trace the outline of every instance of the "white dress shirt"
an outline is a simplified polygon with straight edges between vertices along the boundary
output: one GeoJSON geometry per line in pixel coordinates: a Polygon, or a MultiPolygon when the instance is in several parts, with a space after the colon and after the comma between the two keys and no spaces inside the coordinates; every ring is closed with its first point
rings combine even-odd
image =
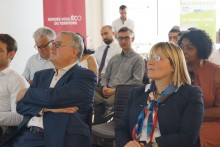
{"type": "Polygon", "coordinates": [[[20,75],[9,67],[8,67],[1,71],[0,72],[0,126],[18,126],[22,120],[23,118],[23,116],[22,116],[16,112],[16,97],[18,93],[21,89],[28,88],[29,86],[28,82],[25,79],[25,78],[20,75]]]}
{"type": "MultiPolygon", "coordinates": [[[[63,68],[58,70],[54,69],[55,71],[55,73],[51,82],[50,87],[50,88],[54,88],[57,83],[62,76],[71,68],[76,64],[78,63],[76,62],[72,64],[63,68]]],[[[30,119],[27,125],[28,127],[32,126],[36,126],[42,128],[43,128],[43,115],[39,117],[35,116],[30,119]]]]}
{"type": "MultiPolygon", "coordinates": [[[[120,47],[118,42],[114,39],[113,39],[112,43],[109,44],[110,47],[109,47],[106,58],[104,66],[101,72],[102,74],[105,73],[105,70],[112,56],[113,56],[122,52],[122,51],[121,47],[120,47]]],[[[98,48],[95,52],[94,55],[96,59],[98,66],[100,66],[101,62],[104,52],[105,48],[106,50],[107,45],[105,44],[104,44],[98,48]]]]}
{"type": "MultiPolygon", "coordinates": [[[[151,139],[147,137],[147,127],[148,121],[149,111],[146,118],[145,116],[145,118],[143,124],[142,130],[140,138],[140,141],[145,141],[147,142],[151,139]]],[[[155,138],[160,137],[158,136],[162,136],[161,135],[158,122],[157,120],[156,128],[155,128],[152,140],[152,142],[156,142],[155,138]]],[[[147,92],[149,90],[150,86],[150,84],[147,84],[145,88],[145,92],[147,92]]],[[[153,113],[153,117],[155,114],[156,113],[153,113]]],[[[148,102],[147,102],[148,104],[150,103],[148,102]]]]}
{"type": "Polygon", "coordinates": [[[220,65],[220,49],[216,49],[215,51],[214,49],[209,59],[210,61],[216,64],[220,65]]]}
{"type": "Polygon", "coordinates": [[[38,53],[34,55],[29,58],[26,64],[25,70],[24,71],[22,75],[27,79],[25,80],[33,80],[34,75],[36,71],[38,71],[46,69],[52,68],[54,67],[50,61],[49,62],[49,58],[48,60],[43,59],[40,55],[39,53],[38,53]]]}
{"type": "Polygon", "coordinates": [[[115,32],[118,32],[120,28],[124,27],[128,27],[130,29],[134,32],[135,32],[135,26],[133,20],[132,20],[128,18],[127,17],[123,24],[122,20],[119,18],[117,19],[112,22],[112,26],[115,32]]]}

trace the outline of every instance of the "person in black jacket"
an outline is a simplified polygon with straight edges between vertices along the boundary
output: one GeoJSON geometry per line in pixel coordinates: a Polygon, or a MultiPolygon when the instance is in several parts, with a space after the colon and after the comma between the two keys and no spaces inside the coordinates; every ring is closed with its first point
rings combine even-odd
{"type": "Polygon", "coordinates": [[[116,146],[119,147],[194,147],[200,147],[199,134],[204,114],[203,95],[201,89],[198,87],[191,86],[190,78],[188,73],[184,56],[182,50],[176,44],[165,42],[161,42],[154,45],[151,50],[150,54],[148,58],[147,67],[148,72],[147,73],[150,80],[150,84],[138,87],[133,90],[130,96],[127,107],[123,116],[116,128],[116,146]]]}

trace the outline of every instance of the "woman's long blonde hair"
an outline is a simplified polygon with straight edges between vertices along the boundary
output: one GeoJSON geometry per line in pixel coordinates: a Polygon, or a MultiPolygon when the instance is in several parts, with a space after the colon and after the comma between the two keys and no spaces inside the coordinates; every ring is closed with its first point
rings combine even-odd
{"type": "Polygon", "coordinates": [[[190,77],[188,72],[186,63],[184,55],[182,49],[177,45],[172,43],[166,42],[159,42],[152,47],[150,52],[151,54],[155,52],[160,49],[166,55],[169,60],[171,65],[174,69],[173,82],[174,86],[175,86],[179,87],[182,83],[185,84],[191,84],[191,82],[190,77]]]}

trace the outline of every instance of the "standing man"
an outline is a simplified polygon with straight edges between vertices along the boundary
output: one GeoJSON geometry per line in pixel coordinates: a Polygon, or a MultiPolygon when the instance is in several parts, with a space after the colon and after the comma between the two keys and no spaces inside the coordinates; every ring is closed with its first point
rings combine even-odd
{"type": "Polygon", "coordinates": [[[120,47],[118,43],[115,39],[114,37],[114,33],[112,27],[108,25],[106,25],[101,28],[101,34],[104,44],[97,49],[94,54],[95,57],[97,61],[99,68],[99,82],[100,80],[100,79],[103,75],[111,57],[119,53],[121,53],[122,49],[120,47]]]}
{"type": "MultiPolygon", "coordinates": [[[[94,108],[101,107],[104,111],[103,110],[103,114],[100,118],[100,119],[104,119],[111,112],[112,108],[111,106],[113,105],[115,96],[115,90],[117,86],[121,84],[132,85],[140,85],[142,82],[144,71],[144,62],[143,58],[132,49],[132,43],[134,39],[133,32],[129,28],[125,27],[122,27],[118,32],[118,39],[120,46],[122,49],[122,53],[116,55],[111,58],[107,67],[104,75],[101,80],[100,85],[101,83],[101,88],[99,92],[97,89],[95,96],[95,103],[97,107],[94,108]]],[[[95,120],[99,120],[99,119],[100,114],[95,114],[95,120]]]]}
{"type": "Polygon", "coordinates": [[[177,44],[178,36],[178,35],[180,32],[180,30],[175,28],[173,28],[169,31],[168,36],[169,42],[171,42],[175,44],[177,44]]]}
{"type": "Polygon", "coordinates": [[[13,126],[18,126],[21,122],[23,118],[21,115],[16,112],[16,105],[15,100],[16,102],[16,97],[19,91],[24,88],[27,88],[29,85],[25,79],[25,78],[20,75],[13,70],[9,67],[11,61],[14,57],[16,53],[17,49],[17,45],[16,40],[9,35],[7,34],[0,34],[0,144],[15,131],[16,127],[13,126]]]}
{"type": "Polygon", "coordinates": [[[34,32],[33,37],[35,41],[35,45],[34,47],[37,51],[38,49],[38,53],[30,57],[27,62],[23,75],[29,83],[33,83],[32,82],[35,72],[41,70],[46,69],[53,68],[53,66],[51,62],[49,61],[50,51],[49,43],[55,39],[56,35],[56,33],[51,29],[47,27],[43,27],[39,28],[34,32]]]}
{"type": "Polygon", "coordinates": [[[48,44],[51,48],[50,55],[50,60],[55,68],[53,69],[48,69],[36,72],[32,83],[29,89],[23,89],[19,94],[17,98],[17,112],[25,116],[24,118],[18,129],[19,129],[17,135],[6,143],[5,146],[20,147],[73,147],[91,147],[90,138],[90,129],[88,125],[88,115],[90,112],[93,105],[93,96],[97,78],[95,74],[90,70],[81,67],[77,64],[82,55],[83,49],[83,43],[81,37],[74,33],[70,32],[60,32],[54,42],[48,44]]]}
{"type": "Polygon", "coordinates": [[[115,32],[115,36],[117,36],[118,30],[123,27],[127,27],[133,31],[134,33],[135,29],[135,26],[133,20],[132,20],[128,18],[127,17],[127,7],[125,5],[121,5],[119,8],[120,18],[117,19],[112,22],[112,26],[115,32]]]}

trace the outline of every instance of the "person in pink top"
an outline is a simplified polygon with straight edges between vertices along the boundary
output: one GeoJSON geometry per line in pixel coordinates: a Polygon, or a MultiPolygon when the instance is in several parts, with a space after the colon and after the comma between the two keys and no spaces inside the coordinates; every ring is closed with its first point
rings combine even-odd
{"type": "Polygon", "coordinates": [[[201,147],[220,147],[220,140],[219,136],[220,132],[220,75],[220,68],[218,65],[207,60],[212,52],[213,44],[211,39],[208,34],[204,31],[199,29],[194,29],[184,33],[181,37],[178,43],[182,49],[184,53],[187,65],[188,70],[191,76],[192,82],[193,85],[200,86],[202,90],[204,98],[204,103],[205,111],[203,123],[200,131],[200,135],[201,147]]]}

